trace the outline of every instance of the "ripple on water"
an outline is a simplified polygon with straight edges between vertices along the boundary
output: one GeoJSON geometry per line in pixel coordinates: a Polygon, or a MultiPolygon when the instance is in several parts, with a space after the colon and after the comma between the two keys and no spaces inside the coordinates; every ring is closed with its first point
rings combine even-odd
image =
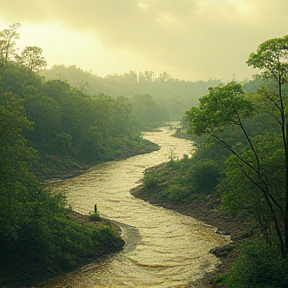
{"type": "Polygon", "coordinates": [[[160,150],[149,154],[139,155],[122,161],[105,163],[92,168],[89,172],[72,179],[54,183],[54,187],[58,185],[59,189],[66,190],[68,202],[74,210],[86,214],[93,210],[96,203],[100,214],[118,223],[122,231],[122,236],[126,244],[123,251],[109,257],[100,263],[92,263],[64,276],[52,280],[41,286],[45,288],[60,287],[86,288],[108,287],[185,287],[188,283],[201,277],[206,273],[212,271],[218,262],[217,258],[208,252],[215,246],[226,244],[229,240],[228,236],[217,235],[214,228],[187,216],[152,205],[139,199],[134,198],[128,191],[137,186],[142,178],[145,168],[157,165],[168,160],[171,155],[182,158],[184,154],[191,155],[192,149],[191,142],[183,139],[178,139],[171,136],[172,131],[164,127],[161,132],[153,132],[145,133],[145,138],[161,146],[160,150]]]}

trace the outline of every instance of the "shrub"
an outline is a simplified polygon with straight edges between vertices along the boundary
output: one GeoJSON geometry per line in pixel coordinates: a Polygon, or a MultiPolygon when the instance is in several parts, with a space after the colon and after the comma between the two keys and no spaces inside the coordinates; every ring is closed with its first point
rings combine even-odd
{"type": "Polygon", "coordinates": [[[144,179],[144,183],[145,187],[149,189],[149,188],[153,188],[157,186],[158,182],[157,177],[155,175],[151,174],[147,174],[144,179]]]}
{"type": "Polygon", "coordinates": [[[288,261],[283,259],[279,256],[276,248],[270,246],[263,240],[250,240],[243,244],[240,249],[240,254],[236,262],[232,265],[231,272],[229,279],[232,283],[231,287],[236,288],[261,288],[265,287],[274,288],[288,287],[288,261]]]}
{"type": "Polygon", "coordinates": [[[98,211],[92,213],[90,213],[89,216],[90,221],[100,221],[101,219],[100,215],[98,211]]]}
{"type": "Polygon", "coordinates": [[[173,202],[180,203],[186,203],[190,201],[191,201],[191,196],[192,196],[190,192],[186,187],[181,187],[183,186],[175,184],[170,186],[169,187],[166,191],[170,194],[169,195],[167,199],[173,202]]]}
{"type": "Polygon", "coordinates": [[[195,193],[207,195],[214,191],[216,187],[219,182],[221,172],[219,167],[218,166],[217,162],[207,159],[203,159],[205,160],[194,161],[192,166],[189,170],[189,174],[187,176],[187,180],[189,184],[192,188],[195,193]]]}

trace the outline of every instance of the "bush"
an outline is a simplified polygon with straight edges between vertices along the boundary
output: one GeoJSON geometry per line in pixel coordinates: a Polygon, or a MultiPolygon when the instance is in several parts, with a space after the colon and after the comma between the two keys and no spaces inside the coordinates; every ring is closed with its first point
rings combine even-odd
{"type": "Polygon", "coordinates": [[[144,183],[145,187],[149,189],[149,188],[153,188],[157,186],[158,182],[157,177],[155,175],[151,174],[147,174],[146,176],[145,174],[144,183]]]}
{"type": "Polygon", "coordinates": [[[229,276],[220,274],[211,281],[212,287],[227,287],[222,285],[224,284],[227,284],[227,277],[229,276]]]}
{"type": "Polygon", "coordinates": [[[95,211],[97,212],[90,213],[89,216],[90,221],[100,221],[101,219],[99,212],[95,211]]]}
{"type": "Polygon", "coordinates": [[[189,174],[187,174],[187,180],[189,184],[192,188],[195,193],[207,195],[214,191],[219,182],[221,172],[219,167],[218,166],[217,162],[214,161],[209,159],[202,159],[198,161],[192,161],[193,165],[192,166],[189,170],[189,174]]]}
{"type": "Polygon", "coordinates": [[[288,263],[287,259],[282,259],[278,254],[278,250],[275,248],[270,246],[263,240],[250,240],[243,244],[240,249],[240,254],[237,260],[232,266],[229,281],[232,283],[230,287],[237,288],[265,288],[263,287],[275,288],[288,287],[288,263]]]}
{"type": "Polygon", "coordinates": [[[168,194],[169,195],[167,199],[175,203],[188,203],[197,198],[198,197],[193,194],[192,195],[188,188],[186,187],[184,187],[179,184],[175,184],[170,186],[169,187],[166,191],[168,194]]]}

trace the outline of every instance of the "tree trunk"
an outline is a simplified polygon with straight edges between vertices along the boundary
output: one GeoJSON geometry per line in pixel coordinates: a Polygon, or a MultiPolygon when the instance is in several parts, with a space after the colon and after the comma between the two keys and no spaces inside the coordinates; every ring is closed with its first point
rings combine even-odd
{"type": "Polygon", "coordinates": [[[284,258],[286,258],[288,253],[288,151],[287,147],[288,133],[288,124],[287,122],[285,126],[286,130],[286,141],[285,146],[286,144],[285,151],[285,193],[284,220],[284,246],[285,244],[284,251],[284,258]]]}

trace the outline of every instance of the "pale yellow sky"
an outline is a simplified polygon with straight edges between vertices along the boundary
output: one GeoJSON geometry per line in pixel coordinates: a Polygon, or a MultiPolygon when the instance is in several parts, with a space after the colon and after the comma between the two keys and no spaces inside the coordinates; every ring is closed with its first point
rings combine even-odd
{"type": "Polygon", "coordinates": [[[22,26],[19,30],[21,38],[17,43],[20,50],[24,47],[36,45],[42,48],[49,67],[54,64],[75,65],[87,71],[91,70],[99,76],[116,73],[123,74],[131,70],[138,71],[151,70],[158,74],[164,71],[169,72],[173,78],[188,80],[205,80],[211,77],[226,81],[231,80],[235,76],[238,81],[257,72],[245,64],[250,52],[255,52],[259,44],[268,39],[272,38],[281,37],[288,33],[288,0],[105,0],[0,0],[0,30],[7,28],[12,22],[19,22],[22,26]]]}

